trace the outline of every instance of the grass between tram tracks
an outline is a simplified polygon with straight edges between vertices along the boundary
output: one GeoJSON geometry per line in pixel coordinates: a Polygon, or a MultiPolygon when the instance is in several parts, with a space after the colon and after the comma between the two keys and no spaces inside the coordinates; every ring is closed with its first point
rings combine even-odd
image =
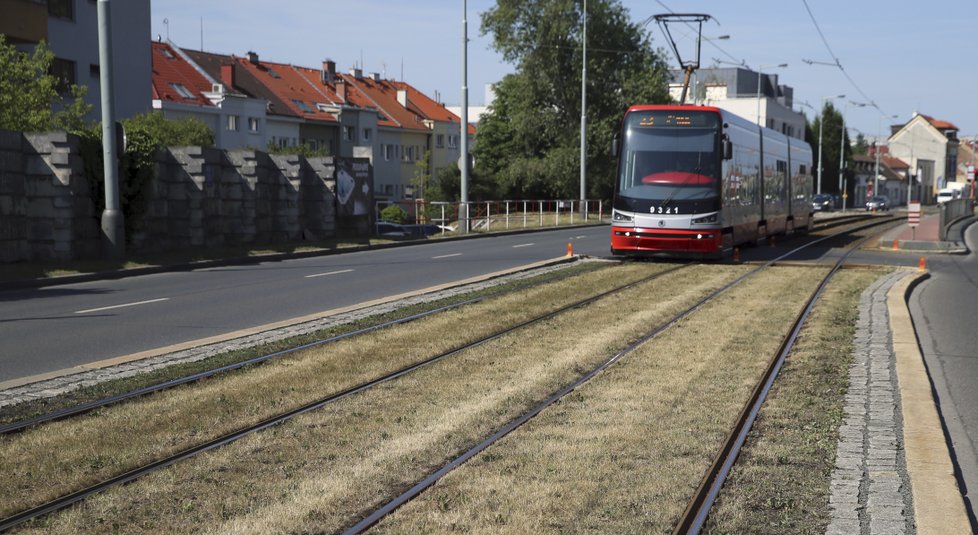
{"type": "Polygon", "coordinates": [[[477,533],[552,533],[575,532],[625,533],[670,533],[789,326],[825,268],[778,268],[762,273],[697,311],[582,387],[451,474],[378,525],[378,532],[406,533],[459,531],[477,533]]]}
{"type": "Polygon", "coordinates": [[[846,269],[838,274],[817,303],[759,415],[743,449],[712,510],[704,532],[712,534],[739,534],[824,533],[829,520],[830,477],[834,464],[852,355],[852,345],[861,293],[887,269],[846,269]]]}
{"type": "Polygon", "coordinates": [[[423,303],[402,307],[390,312],[372,315],[349,323],[244,349],[236,350],[193,362],[178,363],[134,376],[105,381],[56,396],[38,399],[0,408],[0,423],[9,423],[49,413],[61,409],[122,394],[158,384],[296,347],[319,340],[329,338],[483,296],[524,291],[530,288],[604,268],[608,266],[599,262],[577,262],[572,265],[528,278],[514,280],[472,292],[461,292],[454,296],[423,303]]]}
{"type": "MultiPolygon", "coordinates": [[[[697,266],[615,295],[492,342],[350,398],[91,499],[70,510],[23,526],[45,532],[217,532],[221,533],[330,532],[351,524],[364,512],[408,486],[614,352],[633,338],[748,269],[743,266],[697,266]]],[[[601,270],[391,329],[336,344],[328,351],[313,352],[194,388],[178,389],[140,402],[105,410],[93,417],[56,423],[4,440],[1,470],[12,477],[0,502],[8,513],[33,501],[116,471],[140,458],[174,448],[174,443],[209,435],[297,401],[308,388],[321,394],[402,364],[482,332],[494,331],[504,324],[581,295],[588,295],[666,266],[633,264],[601,270]]]]}

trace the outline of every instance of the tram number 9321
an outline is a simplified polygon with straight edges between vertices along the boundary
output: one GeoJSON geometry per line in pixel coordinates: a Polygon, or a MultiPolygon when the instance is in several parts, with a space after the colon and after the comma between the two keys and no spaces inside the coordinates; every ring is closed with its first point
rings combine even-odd
{"type": "Polygon", "coordinates": [[[650,214],[679,214],[679,207],[665,207],[661,206],[654,206],[650,207],[650,214]]]}

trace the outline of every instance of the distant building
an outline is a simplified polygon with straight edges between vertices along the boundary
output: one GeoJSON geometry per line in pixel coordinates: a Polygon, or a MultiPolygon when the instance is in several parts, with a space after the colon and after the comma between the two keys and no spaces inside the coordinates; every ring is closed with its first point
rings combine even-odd
{"type": "Polygon", "coordinates": [[[958,129],[953,123],[914,112],[913,118],[905,124],[891,127],[891,135],[888,140],[889,153],[907,162],[914,177],[914,201],[919,200],[925,204],[931,204],[935,202],[937,192],[945,186],[947,182],[957,180],[958,129]]]}
{"type": "MultiPolygon", "coordinates": [[[[778,85],[778,74],[759,73],[743,67],[705,68],[697,70],[691,79],[686,102],[719,107],[745,118],[794,138],[804,139],[806,120],[804,115],[793,110],[793,88],[785,85],[778,85]]],[[[671,96],[678,102],[682,94],[684,71],[672,70],[669,88],[671,96]]]]}
{"type": "Polygon", "coordinates": [[[871,147],[868,155],[854,155],[854,198],[853,207],[859,207],[872,195],[885,195],[895,205],[905,204],[907,195],[906,176],[910,166],[900,159],[884,154],[881,149],[878,161],[876,155],[876,147],[871,147]]]}
{"type": "MultiPolygon", "coordinates": [[[[21,51],[32,51],[37,42],[45,41],[55,56],[51,72],[67,83],[89,87],[85,100],[94,107],[87,119],[97,121],[101,120],[101,100],[97,8],[97,3],[90,0],[0,0],[0,32],[21,51]]],[[[151,32],[150,0],[117,0],[110,3],[112,42],[115,112],[117,118],[124,118],[150,110],[151,60],[150,45],[147,39],[151,32]]]]}
{"type": "MultiPolygon", "coordinates": [[[[373,166],[374,198],[385,202],[421,198],[425,181],[419,179],[426,166],[428,179],[433,179],[441,169],[454,165],[460,155],[460,118],[406,82],[382,79],[376,72],[365,76],[359,68],[346,74],[337,72],[334,62],[327,60],[317,69],[263,60],[253,51],[241,57],[182,49],[170,43],[153,43],[153,105],[169,117],[198,116],[214,130],[217,147],[228,148],[308,145],[336,156],[368,158],[373,166]]],[[[475,128],[469,125],[468,134],[474,136],[475,128]]]]}

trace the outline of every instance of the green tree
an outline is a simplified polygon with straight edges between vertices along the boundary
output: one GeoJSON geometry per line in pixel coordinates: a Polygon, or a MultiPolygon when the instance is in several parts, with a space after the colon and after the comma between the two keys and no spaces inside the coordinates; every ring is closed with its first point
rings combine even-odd
{"type": "Polygon", "coordinates": [[[426,150],[421,159],[416,162],[414,174],[409,184],[414,188],[414,198],[419,199],[427,199],[429,194],[429,186],[431,182],[431,150],[426,150]]]}
{"type": "Polygon", "coordinates": [[[862,133],[858,133],[856,137],[855,143],[852,148],[852,153],[855,155],[866,155],[868,152],[868,144],[865,137],[862,133]]]}
{"type": "MultiPolygon", "coordinates": [[[[498,0],[496,5],[482,16],[482,34],[492,34],[494,49],[516,67],[516,73],[507,76],[495,86],[496,98],[480,122],[477,143],[474,149],[478,172],[493,178],[501,195],[511,198],[543,198],[576,197],[579,189],[582,43],[582,2],[571,0],[498,0]]],[[[593,0],[588,2],[587,59],[587,177],[590,197],[610,198],[613,188],[615,163],[610,155],[611,140],[625,110],[634,103],[668,103],[668,70],[660,54],[653,51],[648,32],[630,21],[627,10],[616,0],[593,0]]]]}
{"type": "Polygon", "coordinates": [[[324,157],[330,155],[329,151],[325,146],[317,149],[313,148],[311,144],[307,143],[298,144],[298,145],[285,146],[269,141],[265,150],[268,154],[285,155],[299,155],[306,158],[319,157],[324,157]]]}
{"type": "Polygon", "coordinates": [[[35,132],[55,130],[76,131],[84,128],[86,115],[92,107],[84,102],[83,97],[87,92],[87,87],[74,85],[65,86],[63,81],[49,73],[54,56],[42,40],[31,54],[23,53],[7,42],[4,35],[0,33],[0,128],[24,132],[35,132]],[[63,93],[70,94],[69,98],[63,93]]]}
{"type": "Polygon", "coordinates": [[[848,135],[842,132],[842,115],[829,101],[823,107],[821,115],[816,117],[810,127],[812,135],[809,139],[814,161],[813,174],[816,190],[818,186],[818,167],[819,131],[823,124],[825,128],[822,132],[822,153],[821,157],[822,167],[822,174],[821,189],[822,193],[842,194],[839,178],[840,144],[844,152],[844,165],[845,175],[848,179],[848,187],[851,198],[854,185],[853,176],[853,153],[848,135]],[[845,135],[844,143],[840,138],[845,135]]]}

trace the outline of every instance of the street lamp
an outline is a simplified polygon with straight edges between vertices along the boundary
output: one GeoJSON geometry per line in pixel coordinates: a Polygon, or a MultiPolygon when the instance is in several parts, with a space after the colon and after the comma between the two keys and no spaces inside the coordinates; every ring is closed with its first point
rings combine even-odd
{"type": "Polygon", "coordinates": [[[838,186],[843,198],[843,212],[846,208],[847,194],[843,175],[844,165],[844,150],[846,134],[845,115],[848,111],[848,108],[850,104],[860,107],[864,107],[868,104],[852,101],[847,101],[845,105],[841,123],[842,125],[841,131],[840,148],[839,179],[838,186]]]}
{"type": "Polygon", "coordinates": [[[822,145],[825,115],[824,113],[825,103],[829,100],[840,98],[845,98],[844,93],[839,95],[831,96],[822,96],[822,108],[819,129],[818,167],[817,170],[817,194],[821,194],[822,174],[822,145]]]}
{"type": "Polygon", "coordinates": [[[761,92],[760,94],[761,86],[761,78],[763,74],[763,70],[766,68],[785,68],[789,65],[786,63],[779,64],[759,65],[757,76],[757,89],[756,93],[757,97],[757,111],[756,115],[757,125],[760,126],[760,112],[761,92]]]}
{"type": "MultiPolygon", "coordinates": [[[[879,195],[878,183],[879,179],[880,149],[881,126],[882,118],[885,117],[881,114],[878,119],[878,126],[876,140],[875,158],[874,179],[874,186],[873,191],[874,195],[879,195]]],[[[895,113],[894,115],[886,117],[890,119],[894,119],[898,117],[895,113]]]]}

